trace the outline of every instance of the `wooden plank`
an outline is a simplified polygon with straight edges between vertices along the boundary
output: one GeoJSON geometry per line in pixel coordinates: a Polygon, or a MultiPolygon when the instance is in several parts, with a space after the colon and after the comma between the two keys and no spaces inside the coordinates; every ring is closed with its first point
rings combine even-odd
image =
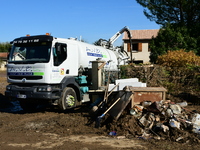
{"type": "Polygon", "coordinates": [[[108,113],[117,120],[120,116],[121,114],[130,102],[132,99],[132,97],[131,97],[133,93],[130,91],[121,91],[116,95],[115,99],[119,98],[120,96],[121,98],[120,100],[108,113]]]}

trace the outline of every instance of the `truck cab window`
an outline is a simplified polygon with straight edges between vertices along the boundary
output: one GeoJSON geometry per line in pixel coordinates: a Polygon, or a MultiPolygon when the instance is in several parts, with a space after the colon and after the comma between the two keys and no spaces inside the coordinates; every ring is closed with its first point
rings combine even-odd
{"type": "Polygon", "coordinates": [[[50,56],[51,47],[51,43],[45,42],[41,43],[37,42],[39,43],[20,43],[14,44],[10,52],[8,60],[9,62],[20,63],[26,64],[29,63],[38,63],[49,62],[50,56]]]}
{"type": "Polygon", "coordinates": [[[57,43],[55,44],[54,53],[54,66],[58,66],[64,62],[62,61],[65,61],[67,57],[67,45],[62,43],[57,43]]]}

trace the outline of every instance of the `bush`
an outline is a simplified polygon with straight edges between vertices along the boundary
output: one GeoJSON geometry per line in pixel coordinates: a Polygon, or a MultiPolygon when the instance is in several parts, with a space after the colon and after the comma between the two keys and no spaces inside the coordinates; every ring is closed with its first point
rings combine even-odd
{"type": "Polygon", "coordinates": [[[168,67],[182,67],[195,66],[199,66],[200,64],[200,57],[196,55],[193,51],[186,52],[185,50],[181,49],[182,50],[172,51],[168,51],[167,54],[166,54],[159,56],[158,55],[157,64],[168,67]]]}

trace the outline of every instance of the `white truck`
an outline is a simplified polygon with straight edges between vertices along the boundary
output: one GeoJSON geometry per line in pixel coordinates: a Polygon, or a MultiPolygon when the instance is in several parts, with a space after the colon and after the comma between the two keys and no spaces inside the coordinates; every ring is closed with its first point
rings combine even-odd
{"type": "MultiPolygon", "coordinates": [[[[61,110],[72,108],[80,104],[84,100],[84,96],[89,91],[92,84],[91,81],[92,71],[91,73],[92,62],[100,59],[106,62],[104,69],[111,71],[119,71],[118,66],[124,64],[128,57],[120,51],[116,50],[111,46],[105,48],[101,46],[97,46],[82,42],[75,39],[69,39],[57,38],[47,34],[46,35],[28,36],[17,38],[12,41],[12,47],[9,52],[7,68],[7,80],[9,84],[6,88],[5,95],[12,100],[19,100],[21,107],[25,110],[32,110],[36,108],[38,104],[45,103],[57,104],[61,110]]],[[[127,31],[127,28],[125,27],[114,35],[118,37],[122,32],[127,31]]],[[[112,44],[115,39],[108,42],[112,44]]]]}

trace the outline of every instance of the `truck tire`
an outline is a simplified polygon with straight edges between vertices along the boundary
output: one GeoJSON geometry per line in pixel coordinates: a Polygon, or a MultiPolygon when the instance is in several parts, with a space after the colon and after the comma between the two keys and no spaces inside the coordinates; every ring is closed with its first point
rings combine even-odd
{"type": "Polygon", "coordinates": [[[61,98],[59,100],[58,105],[61,110],[71,109],[72,108],[76,107],[77,99],[76,93],[73,88],[69,87],[65,87],[67,88],[63,88],[65,89],[63,90],[61,98]]]}

